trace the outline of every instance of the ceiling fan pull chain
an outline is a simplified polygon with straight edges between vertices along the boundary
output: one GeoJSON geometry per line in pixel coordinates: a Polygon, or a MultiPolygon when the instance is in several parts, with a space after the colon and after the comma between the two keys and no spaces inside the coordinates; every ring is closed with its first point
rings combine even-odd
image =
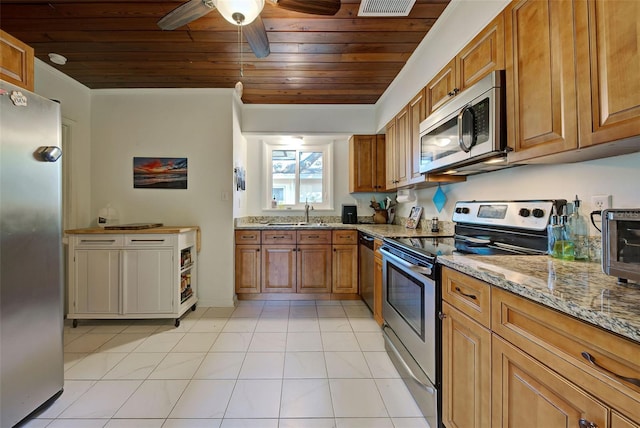
{"type": "Polygon", "coordinates": [[[244,77],[243,70],[243,59],[242,38],[242,26],[238,24],[238,42],[240,61],[240,77],[242,78],[244,77]]]}

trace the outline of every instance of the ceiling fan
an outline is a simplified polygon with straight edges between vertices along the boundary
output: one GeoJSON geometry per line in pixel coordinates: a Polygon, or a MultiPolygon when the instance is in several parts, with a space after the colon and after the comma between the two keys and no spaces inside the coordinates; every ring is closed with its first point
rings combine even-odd
{"type": "MultiPolygon", "coordinates": [[[[235,25],[242,26],[247,41],[256,57],[261,58],[268,56],[270,52],[269,43],[265,27],[263,22],[259,15],[264,6],[265,0],[189,0],[166,15],[157,23],[162,30],[172,30],[189,23],[207,14],[216,8],[225,19],[235,25]]],[[[335,15],[340,8],[341,0],[267,0],[274,6],[291,11],[317,15],[335,15]]]]}

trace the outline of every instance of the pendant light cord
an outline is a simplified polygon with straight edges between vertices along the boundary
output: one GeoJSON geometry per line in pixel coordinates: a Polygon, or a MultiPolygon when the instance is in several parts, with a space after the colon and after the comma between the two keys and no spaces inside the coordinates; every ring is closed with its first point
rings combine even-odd
{"type": "Polygon", "coordinates": [[[243,59],[242,38],[242,26],[238,24],[238,45],[239,49],[240,67],[240,78],[244,78],[243,69],[243,59]]]}

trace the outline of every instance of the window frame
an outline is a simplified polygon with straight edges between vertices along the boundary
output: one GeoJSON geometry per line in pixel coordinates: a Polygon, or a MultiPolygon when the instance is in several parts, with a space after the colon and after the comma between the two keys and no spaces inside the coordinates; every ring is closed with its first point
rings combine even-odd
{"type": "Polygon", "coordinates": [[[269,211],[294,210],[304,210],[305,201],[299,201],[300,193],[299,152],[315,151],[323,153],[323,169],[322,173],[323,201],[322,203],[311,202],[308,204],[313,206],[314,210],[334,210],[333,173],[333,142],[310,144],[286,144],[263,141],[263,210],[269,211]],[[295,177],[295,187],[296,203],[292,205],[281,205],[276,208],[272,208],[271,203],[273,196],[272,154],[274,150],[290,150],[295,151],[295,160],[296,164],[295,177]]]}

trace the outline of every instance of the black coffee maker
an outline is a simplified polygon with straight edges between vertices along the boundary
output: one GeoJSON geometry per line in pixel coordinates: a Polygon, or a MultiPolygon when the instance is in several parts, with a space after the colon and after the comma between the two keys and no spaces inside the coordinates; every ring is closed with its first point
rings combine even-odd
{"type": "Polygon", "coordinates": [[[345,224],[357,224],[357,206],[355,205],[344,205],[343,203],[342,208],[342,223],[345,224]]]}

